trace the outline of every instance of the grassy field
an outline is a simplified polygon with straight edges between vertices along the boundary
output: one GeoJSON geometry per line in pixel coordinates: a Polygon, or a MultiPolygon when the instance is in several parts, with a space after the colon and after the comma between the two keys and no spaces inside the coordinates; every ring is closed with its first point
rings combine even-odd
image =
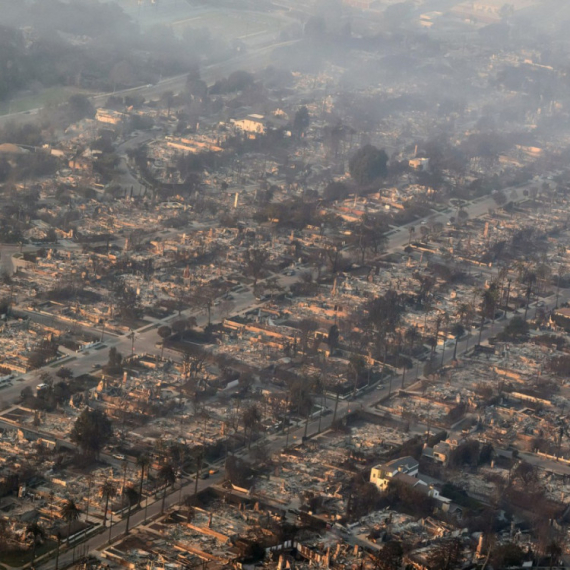
{"type": "Polygon", "coordinates": [[[265,14],[209,12],[204,14],[170,23],[173,29],[177,35],[182,36],[185,30],[190,29],[195,29],[208,28],[214,37],[218,36],[227,39],[243,38],[268,31],[278,31],[283,22],[277,18],[265,14]]]}
{"type": "Polygon", "coordinates": [[[91,94],[81,89],[71,87],[55,86],[49,88],[43,89],[35,93],[26,93],[16,97],[9,101],[4,101],[0,102],[0,115],[5,115],[11,113],[23,112],[38,108],[41,108],[47,105],[56,105],[64,102],[72,95],[78,93],[91,94]]]}

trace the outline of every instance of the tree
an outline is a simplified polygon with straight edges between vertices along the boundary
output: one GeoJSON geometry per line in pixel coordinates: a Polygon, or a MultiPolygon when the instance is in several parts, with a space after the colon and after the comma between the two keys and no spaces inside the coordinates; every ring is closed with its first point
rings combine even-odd
{"type": "Polygon", "coordinates": [[[120,279],[114,288],[114,292],[116,303],[116,308],[121,318],[128,320],[136,320],[142,315],[142,309],[140,303],[140,298],[135,289],[126,284],[123,279],[120,279]]]}
{"type": "Polygon", "coordinates": [[[457,218],[461,223],[465,223],[468,218],[469,218],[469,215],[467,211],[463,209],[460,209],[457,214],[457,218]]]}
{"type": "Polygon", "coordinates": [[[176,479],[175,472],[173,466],[169,463],[164,463],[159,470],[157,475],[159,480],[164,486],[161,508],[161,513],[164,513],[165,502],[168,486],[173,485],[176,479]]]}
{"type": "Polygon", "coordinates": [[[474,467],[478,465],[479,461],[480,445],[477,440],[467,440],[456,447],[450,454],[449,461],[450,466],[455,467],[461,467],[465,465],[469,465],[474,467]]]}
{"type": "Polygon", "coordinates": [[[32,545],[32,559],[30,564],[32,568],[35,560],[37,544],[39,539],[43,539],[45,536],[45,532],[43,528],[36,522],[32,522],[26,526],[26,534],[30,537],[32,545]]]}
{"type": "Polygon", "coordinates": [[[462,545],[461,539],[457,538],[444,539],[429,556],[428,559],[428,566],[430,570],[455,570],[456,568],[460,568],[463,560],[462,545]]]}
{"type": "Polygon", "coordinates": [[[375,570],[399,570],[402,564],[403,550],[402,544],[398,541],[390,541],[384,545],[381,549],[374,554],[372,558],[375,570]]]}
{"type": "Polygon", "coordinates": [[[330,327],[327,339],[327,343],[331,352],[332,352],[338,347],[340,335],[338,325],[334,324],[330,327]]]}
{"type": "Polygon", "coordinates": [[[57,544],[56,549],[55,570],[58,570],[59,566],[59,560],[60,550],[62,539],[63,538],[61,533],[58,529],[56,532],[56,540],[57,544]]]}
{"type": "Polygon", "coordinates": [[[93,118],[95,115],[95,108],[86,96],[79,94],[73,94],[68,100],[66,107],[67,119],[70,123],[74,123],[86,118],[93,118]]]}
{"type": "Polygon", "coordinates": [[[71,441],[77,444],[85,453],[97,456],[113,435],[112,425],[105,413],[99,410],[86,408],[77,419],[72,429],[70,436],[71,441]]]}
{"type": "Polygon", "coordinates": [[[72,378],[73,378],[73,374],[70,368],[63,366],[59,368],[55,375],[63,380],[68,380],[72,378]]]}
{"type": "Polygon", "coordinates": [[[170,327],[166,325],[162,325],[164,326],[160,326],[157,330],[157,334],[158,334],[160,338],[165,339],[171,336],[172,335],[172,331],[170,327]]]}
{"type": "Polygon", "coordinates": [[[457,348],[459,341],[459,340],[465,333],[465,327],[460,323],[455,323],[452,328],[451,331],[455,339],[453,358],[454,362],[456,359],[457,352],[457,348]]]}
{"type": "Polygon", "coordinates": [[[122,362],[123,358],[121,353],[117,351],[116,347],[110,347],[108,355],[108,361],[105,367],[105,372],[109,374],[119,374],[123,372],[122,362]]]}
{"type": "Polygon", "coordinates": [[[188,321],[185,319],[181,319],[172,323],[172,327],[171,332],[177,334],[179,334],[185,331],[189,328],[188,325],[188,321]]]}
{"type": "Polygon", "coordinates": [[[297,323],[297,327],[300,332],[300,339],[301,349],[305,355],[306,354],[311,334],[318,330],[318,323],[313,319],[309,318],[305,318],[297,323]]]}
{"type": "Polygon", "coordinates": [[[505,327],[497,336],[500,340],[507,341],[519,341],[524,339],[528,336],[530,328],[527,322],[521,316],[514,316],[505,327]]]}
{"type": "Polygon", "coordinates": [[[555,540],[551,540],[546,548],[546,553],[549,557],[549,566],[550,570],[553,568],[554,562],[558,562],[563,552],[563,550],[559,542],[555,540]]]}
{"type": "Polygon", "coordinates": [[[129,486],[124,489],[124,495],[127,501],[128,509],[125,534],[129,534],[129,527],[131,514],[132,506],[136,504],[139,496],[136,490],[133,487],[129,486]]]}
{"type": "Polygon", "coordinates": [[[323,192],[323,196],[326,200],[333,201],[343,200],[347,198],[349,194],[349,189],[347,185],[343,182],[337,181],[333,181],[328,184],[325,188],[323,192]]]}
{"type": "Polygon", "coordinates": [[[501,191],[497,192],[493,195],[494,200],[499,207],[505,206],[507,202],[507,197],[504,192],[501,191]]]}
{"type": "Polygon", "coordinates": [[[107,481],[101,486],[100,491],[101,496],[105,501],[103,527],[105,527],[107,518],[109,500],[115,497],[117,493],[115,486],[109,481],[107,481]]]}
{"type": "Polygon", "coordinates": [[[171,108],[173,104],[174,100],[174,92],[170,90],[169,90],[165,92],[164,92],[161,97],[161,102],[163,106],[163,107],[167,109],[167,116],[170,117],[171,112],[171,108]]]}
{"type": "Polygon", "coordinates": [[[386,234],[388,228],[384,215],[366,213],[362,217],[359,223],[355,228],[354,233],[354,239],[357,246],[361,252],[361,264],[364,264],[366,250],[370,249],[375,255],[384,250],[388,241],[386,234]]]}
{"type": "Polygon", "coordinates": [[[138,496],[139,498],[139,508],[142,500],[143,489],[145,470],[148,478],[148,472],[150,464],[150,458],[148,454],[144,453],[137,457],[136,463],[140,468],[140,480],[138,496]]]}
{"type": "Polygon", "coordinates": [[[258,429],[260,425],[262,417],[261,413],[257,405],[253,404],[245,409],[242,414],[242,421],[244,428],[244,438],[248,439],[247,438],[248,429],[249,431],[248,449],[250,448],[253,435],[258,429]]]}
{"type": "Polygon", "coordinates": [[[380,150],[372,145],[366,145],[356,152],[349,161],[349,172],[354,181],[361,186],[366,186],[375,180],[387,176],[387,171],[388,156],[384,150],[380,150]]]}
{"type": "Polygon", "coordinates": [[[172,334],[172,330],[169,326],[163,325],[157,329],[157,333],[162,340],[161,347],[161,358],[163,357],[164,347],[166,339],[170,337],[172,334]]]}
{"type": "Polygon", "coordinates": [[[297,137],[300,138],[305,134],[309,126],[310,122],[310,116],[308,110],[306,106],[301,106],[303,107],[299,108],[295,115],[293,123],[293,129],[297,137]]]}
{"type": "Polygon", "coordinates": [[[77,506],[73,499],[66,500],[66,502],[62,510],[62,517],[68,524],[67,544],[69,547],[71,532],[71,526],[72,522],[77,521],[81,513],[81,511],[77,506]]]}
{"type": "Polygon", "coordinates": [[[244,253],[244,260],[248,272],[253,279],[253,286],[255,287],[259,278],[260,278],[262,274],[268,259],[269,259],[269,253],[266,249],[250,248],[244,253]]]}
{"type": "Polygon", "coordinates": [[[242,487],[246,487],[251,484],[251,479],[253,475],[253,471],[249,463],[248,463],[239,457],[234,455],[231,455],[226,458],[225,464],[225,468],[227,479],[233,484],[242,487]]]}
{"type": "Polygon", "coordinates": [[[524,559],[524,552],[521,547],[513,543],[507,543],[503,544],[498,544],[493,550],[490,559],[491,564],[493,568],[505,568],[520,567],[524,559]]]}
{"type": "Polygon", "coordinates": [[[519,479],[526,489],[527,488],[538,483],[539,479],[537,468],[531,464],[525,461],[520,461],[517,466],[512,475],[513,480],[519,479]]]}

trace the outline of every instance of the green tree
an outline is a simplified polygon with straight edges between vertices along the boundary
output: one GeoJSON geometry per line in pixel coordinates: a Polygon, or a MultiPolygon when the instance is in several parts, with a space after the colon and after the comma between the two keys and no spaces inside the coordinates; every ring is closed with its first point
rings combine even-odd
{"type": "Polygon", "coordinates": [[[109,441],[113,434],[112,425],[105,413],[99,410],[86,408],[77,419],[72,429],[70,436],[71,441],[75,443],[87,454],[91,454],[98,456],[100,452],[109,441]]]}
{"type": "Polygon", "coordinates": [[[356,152],[349,161],[349,172],[354,181],[361,186],[365,186],[377,179],[385,177],[387,173],[388,156],[384,150],[380,150],[372,145],[366,145],[356,152]]]}

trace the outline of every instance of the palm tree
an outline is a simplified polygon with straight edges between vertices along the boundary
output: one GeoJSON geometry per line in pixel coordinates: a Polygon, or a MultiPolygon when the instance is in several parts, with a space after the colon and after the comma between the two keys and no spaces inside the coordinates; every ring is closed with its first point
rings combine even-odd
{"type": "Polygon", "coordinates": [[[251,446],[251,441],[255,431],[256,431],[262,419],[260,410],[255,403],[244,410],[242,414],[242,420],[244,428],[244,439],[248,441],[248,450],[251,446]],[[249,430],[249,441],[247,438],[248,428],[249,430]]]}
{"type": "Polygon", "coordinates": [[[117,493],[115,486],[109,481],[107,481],[101,486],[100,491],[101,497],[105,499],[104,519],[103,523],[103,527],[105,527],[106,523],[108,509],[108,505],[110,498],[114,498],[117,493]]]}
{"type": "Polygon", "coordinates": [[[59,566],[59,560],[60,548],[62,539],[62,535],[59,529],[56,533],[57,546],[56,551],[55,570],[58,570],[59,566]]]}
{"type": "Polygon", "coordinates": [[[457,360],[456,359],[458,342],[465,332],[465,330],[464,326],[460,323],[457,323],[453,325],[452,330],[452,334],[454,335],[455,341],[453,357],[453,361],[457,360]]]}
{"type": "Polygon", "coordinates": [[[147,480],[148,478],[148,471],[150,464],[150,459],[149,455],[145,453],[140,455],[137,459],[137,464],[140,468],[140,477],[138,506],[140,507],[142,499],[143,485],[145,473],[145,469],[147,472],[147,480]]]}
{"type": "Polygon", "coordinates": [[[165,463],[160,469],[158,473],[158,478],[164,485],[163,497],[162,498],[161,513],[165,512],[164,511],[165,502],[167,491],[168,485],[173,485],[176,479],[175,473],[173,468],[170,463],[165,463]]]}
{"type": "Polygon", "coordinates": [[[125,534],[129,534],[129,528],[131,513],[132,506],[137,502],[138,497],[138,493],[134,488],[129,486],[124,489],[124,495],[127,500],[128,504],[128,510],[127,517],[125,534]]]}
{"type": "Polygon", "coordinates": [[[33,567],[34,562],[36,554],[38,539],[45,537],[45,531],[38,523],[34,521],[29,524],[26,528],[26,534],[31,538],[32,544],[32,555],[31,566],[33,567]]]}
{"type": "Polygon", "coordinates": [[[80,515],[81,511],[77,506],[73,499],[69,499],[64,506],[62,510],[62,514],[63,518],[67,521],[68,525],[67,545],[69,546],[71,530],[71,526],[72,522],[78,520],[80,515]]]}

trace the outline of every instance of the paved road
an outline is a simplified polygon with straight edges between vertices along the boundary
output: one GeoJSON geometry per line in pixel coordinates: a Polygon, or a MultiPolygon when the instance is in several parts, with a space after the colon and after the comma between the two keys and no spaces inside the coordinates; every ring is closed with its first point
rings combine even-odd
{"type": "MultiPolygon", "coordinates": [[[[449,222],[451,218],[457,218],[457,208],[450,207],[445,212],[439,213],[435,212],[427,217],[415,221],[402,226],[396,230],[390,236],[388,249],[392,251],[399,249],[407,245],[410,239],[410,228],[414,228],[415,232],[412,237],[412,241],[418,241],[421,237],[419,229],[423,223],[428,224],[441,223],[445,225],[449,222]]],[[[488,213],[490,209],[498,209],[497,204],[492,196],[486,196],[465,204],[464,209],[468,214],[470,219],[481,217],[488,213]]],[[[524,200],[523,190],[530,188],[541,184],[547,178],[540,178],[539,180],[530,182],[519,187],[515,187],[505,188],[503,191],[510,201],[517,202],[524,200]]]]}
{"type": "MultiPolygon", "coordinates": [[[[269,436],[265,439],[271,452],[276,453],[283,449],[287,441],[292,445],[301,442],[305,432],[310,437],[322,432],[329,428],[333,420],[333,413],[321,417],[317,417],[308,422],[299,422],[298,426],[290,428],[288,433],[281,433],[269,436]]],[[[387,395],[389,390],[393,391],[401,387],[402,379],[401,376],[388,386],[362,394],[353,401],[349,400],[340,400],[337,409],[337,418],[341,418],[352,410],[359,409],[367,409],[373,411],[375,402],[387,395]]],[[[144,508],[131,516],[131,529],[144,523],[145,519],[158,515],[161,511],[162,501],[160,497],[156,502],[149,504],[146,510],[146,518],[144,508]]],[[[530,454],[523,454],[525,459],[545,469],[553,469],[559,472],[570,474],[570,467],[553,461],[530,454]]],[[[180,497],[194,492],[194,481],[190,480],[175,488],[167,497],[165,502],[166,508],[179,503],[180,497]]],[[[105,546],[109,539],[109,531],[107,530],[101,534],[95,536],[85,543],[89,551],[97,550],[105,546]]],[[[221,471],[205,480],[198,480],[198,490],[200,491],[212,485],[222,483],[224,476],[221,471]]],[[[482,340],[486,339],[491,334],[495,334],[502,330],[514,315],[510,314],[508,318],[496,323],[493,328],[489,327],[483,332],[482,340]]],[[[122,520],[114,525],[111,530],[111,538],[115,539],[124,534],[126,527],[126,520],[122,520]]],[[[60,559],[60,566],[71,563],[74,555],[73,551],[61,553],[60,559]]],[[[55,567],[55,561],[51,560],[42,565],[36,565],[42,569],[49,570],[55,567]]],[[[550,308],[554,306],[555,301],[554,296],[545,299],[545,308],[550,308]]],[[[462,355],[466,347],[466,341],[459,343],[457,354],[462,355]]],[[[564,290],[559,298],[566,300],[570,298],[570,290],[564,290]]],[[[417,378],[413,371],[406,380],[406,386],[417,378]]],[[[449,350],[444,362],[451,362],[453,351],[449,350]]],[[[237,454],[246,458],[250,455],[246,449],[237,454]]],[[[536,310],[536,306],[529,310],[528,318],[532,318],[536,310]]],[[[328,404],[329,408],[334,408],[334,402],[329,399],[328,404]]]]}
{"type": "MultiPolygon", "coordinates": [[[[297,43],[299,39],[285,42],[276,42],[269,45],[258,47],[224,62],[209,65],[201,68],[201,76],[209,85],[226,76],[237,69],[242,69],[248,71],[255,71],[266,66],[271,63],[271,54],[274,49],[297,43]]],[[[180,75],[164,79],[153,85],[145,85],[113,92],[98,94],[89,98],[96,108],[104,107],[110,95],[121,96],[136,94],[142,96],[146,99],[157,99],[166,91],[180,92],[185,86],[187,78],[187,72],[180,75]]],[[[8,123],[15,123],[19,124],[33,122],[39,115],[41,107],[23,112],[13,113],[0,116],[0,127],[8,123]]]]}

